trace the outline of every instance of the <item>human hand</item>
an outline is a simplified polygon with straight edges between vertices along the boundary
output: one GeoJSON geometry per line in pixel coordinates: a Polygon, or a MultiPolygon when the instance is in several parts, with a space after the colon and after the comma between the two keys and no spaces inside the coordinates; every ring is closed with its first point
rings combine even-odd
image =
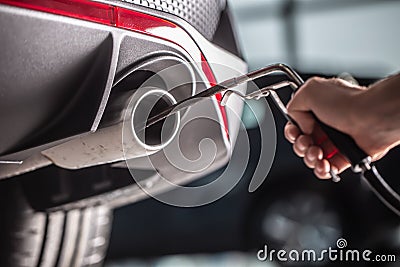
{"type": "MultiPolygon", "coordinates": [[[[293,145],[293,149],[297,155],[304,158],[304,162],[309,168],[313,168],[316,176],[322,179],[326,179],[330,178],[330,171],[339,173],[351,166],[344,156],[337,150],[333,144],[316,123],[313,114],[321,121],[330,126],[340,131],[349,135],[355,140],[359,147],[375,159],[382,157],[394,144],[392,139],[391,141],[386,138],[376,138],[382,127],[376,122],[377,114],[369,114],[365,108],[377,101],[371,98],[371,94],[366,94],[367,91],[365,87],[354,85],[340,79],[325,79],[316,77],[307,81],[298,91],[288,105],[288,114],[296,121],[300,128],[290,123],[285,126],[285,136],[293,145]],[[377,127],[374,131],[373,127],[377,127]]],[[[375,87],[380,87],[379,82],[375,87]]]]}

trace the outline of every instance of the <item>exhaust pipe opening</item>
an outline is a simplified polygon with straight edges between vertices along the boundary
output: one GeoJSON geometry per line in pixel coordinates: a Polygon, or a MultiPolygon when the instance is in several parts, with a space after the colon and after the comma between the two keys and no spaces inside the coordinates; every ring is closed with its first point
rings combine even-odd
{"type": "Polygon", "coordinates": [[[133,136],[140,145],[147,150],[159,150],[165,147],[173,140],[177,133],[180,123],[180,114],[178,112],[155,124],[146,128],[148,119],[157,114],[158,114],[167,107],[177,103],[176,99],[168,92],[160,89],[150,89],[139,98],[132,109],[131,120],[131,124],[133,136]]]}

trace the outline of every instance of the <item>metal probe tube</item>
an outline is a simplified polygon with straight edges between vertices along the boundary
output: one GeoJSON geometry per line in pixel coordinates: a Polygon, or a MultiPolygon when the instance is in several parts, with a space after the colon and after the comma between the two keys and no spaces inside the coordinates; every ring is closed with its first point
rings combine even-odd
{"type": "Polygon", "coordinates": [[[232,78],[214,86],[210,87],[210,88],[188,98],[168,107],[157,115],[147,120],[146,128],[160,121],[168,116],[177,112],[180,110],[187,108],[205,98],[211,97],[228,89],[233,88],[246,82],[252,81],[256,79],[275,72],[281,72],[285,73],[288,77],[292,78],[299,88],[304,82],[300,76],[290,67],[284,64],[274,64],[238,77],[232,78]]]}

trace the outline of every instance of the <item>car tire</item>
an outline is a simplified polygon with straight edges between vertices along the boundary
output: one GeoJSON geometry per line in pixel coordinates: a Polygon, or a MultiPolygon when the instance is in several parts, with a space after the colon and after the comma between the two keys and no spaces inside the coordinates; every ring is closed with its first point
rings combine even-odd
{"type": "Polygon", "coordinates": [[[37,266],[101,266],[105,256],[111,230],[112,218],[112,211],[105,205],[90,206],[78,209],[51,211],[35,211],[29,204],[24,194],[19,179],[2,181],[0,185],[0,266],[26,267],[37,266]]]}

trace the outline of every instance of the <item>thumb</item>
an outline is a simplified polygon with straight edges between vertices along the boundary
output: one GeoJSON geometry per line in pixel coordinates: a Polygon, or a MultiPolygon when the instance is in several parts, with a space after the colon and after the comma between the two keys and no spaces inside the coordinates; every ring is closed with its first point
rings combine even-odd
{"type": "Polygon", "coordinates": [[[321,83],[323,83],[326,79],[315,77],[310,79],[297,91],[293,97],[289,102],[287,106],[287,110],[289,115],[298,125],[304,134],[310,135],[313,131],[315,125],[315,121],[314,117],[312,113],[314,110],[314,98],[318,98],[318,94],[320,94],[322,90],[315,90],[321,87],[321,83]]]}

